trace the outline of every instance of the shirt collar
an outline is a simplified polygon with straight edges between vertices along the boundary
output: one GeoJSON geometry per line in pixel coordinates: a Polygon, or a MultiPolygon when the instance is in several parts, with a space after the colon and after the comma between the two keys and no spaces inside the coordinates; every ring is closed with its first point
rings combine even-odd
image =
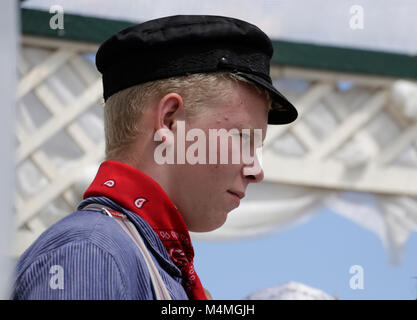
{"type": "Polygon", "coordinates": [[[148,245],[151,250],[153,255],[158,261],[164,269],[168,272],[174,277],[181,278],[181,272],[179,268],[174,264],[164,246],[161,241],[155,233],[147,222],[142,218],[136,214],[122,207],[115,202],[108,198],[103,196],[87,197],[78,205],[77,210],[83,210],[83,208],[89,204],[101,204],[106,206],[116,211],[126,214],[135,226],[138,231],[141,235],[143,239],[148,245]]]}
{"type": "Polygon", "coordinates": [[[181,260],[192,263],[194,256],[194,252],[189,233],[182,216],[167,194],[158,183],[146,174],[139,170],[124,163],[110,160],[111,161],[104,161],[100,166],[95,178],[84,194],[83,198],[98,196],[103,196],[115,202],[121,207],[145,220],[154,231],[162,242],[164,246],[170,253],[171,257],[176,265],[181,264],[181,260]],[[176,250],[172,250],[172,246],[180,247],[180,251],[176,250]]]}
{"type": "Polygon", "coordinates": [[[115,202],[125,209],[133,214],[131,218],[140,217],[147,222],[162,243],[171,259],[177,267],[181,270],[182,280],[182,284],[190,299],[206,299],[205,292],[200,280],[195,271],[193,264],[194,252],[189,233],[182,216],[167,194],[157,182],[147,175],[139,170],[121,162],[113,161],[106,161],[101,164],[94,180],[84,194],[84,199],[90,197],[103,196],[115,202]]]}

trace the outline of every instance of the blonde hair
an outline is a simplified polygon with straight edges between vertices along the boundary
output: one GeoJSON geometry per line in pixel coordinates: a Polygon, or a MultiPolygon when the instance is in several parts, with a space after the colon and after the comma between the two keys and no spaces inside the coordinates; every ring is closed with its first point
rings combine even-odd
{"type": "Polygon", "coordinates": [[[105,152],[107,160],[115,156],[122,151],[134,141],[142,131],[140,123],[141,117],[152,98],[160,99],[167,94],[171,92],[175,92],[181,95],[183,99],[185,112],[187,117],[191,117],[200,113],[203,108],[207,108],[209,99],[226,99],[230,91],[225,88],[223,81],[233,81],[247,85],[253,88],[267,100],[269,109],[271,108],[272,100],[268,91],[258,86],[244,78],[229,72],[220,72],[192,74],[184,76],[170,78],[148,82],[125,89],[114,94],[107,99],[104,108],[104,121],[106,145],[105,152]]]}

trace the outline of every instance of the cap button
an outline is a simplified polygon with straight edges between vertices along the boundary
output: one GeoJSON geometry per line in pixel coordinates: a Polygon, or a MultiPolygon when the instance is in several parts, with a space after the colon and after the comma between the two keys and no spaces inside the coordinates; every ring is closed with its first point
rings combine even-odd
{"type": "Polygon", "coordinates": [[[228,61],[227,57],[223,57],[225,56],[221,57],[220,62],[222,64],[227,64],[228,62],[228,61]]]}

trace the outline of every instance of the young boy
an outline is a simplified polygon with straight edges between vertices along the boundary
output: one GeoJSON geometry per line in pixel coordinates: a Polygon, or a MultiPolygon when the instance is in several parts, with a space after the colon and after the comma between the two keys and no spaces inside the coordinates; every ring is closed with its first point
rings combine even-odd
{"type": "Polygon", "coordinates": [[[268,124],[286,124],[296,120],[297,112],[291,103],[274,88],[268,72],[273,51],[270,39],[256,26],[237,19],[217,16],[180,15],[157,19],[122,30],[103,43],[97,52],[96,64],[103,77],[105,108],[106,161],[102,163],[77,210],[46,230],[21,257],[18,264],[13,299],[207,299],[211,296],[203,287],[193,267],[194,252],[188,231],[207,232],[223,226],[229,212],[239,206],[248,184],[260,182],[264,177],[257,156],[245,157],[245,146],[253,156],[265,137],[268,124]],[[212,148],[220,141],[220,147],[212,148]]]}

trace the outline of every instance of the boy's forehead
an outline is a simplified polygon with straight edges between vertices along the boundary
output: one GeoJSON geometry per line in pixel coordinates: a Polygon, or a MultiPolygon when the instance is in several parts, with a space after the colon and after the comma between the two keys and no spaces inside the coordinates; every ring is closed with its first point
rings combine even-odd
{"type": "Polygon", "coordinates": [[[244,133],[254,135],[260,135],[264,139],[266,135],[268,125],[266,119],[264,124],[258,126],[251,121],[247,121],[228,116],[220,116],[214,119],[205,118],[204,122],[209,130],[214,130],[225,129],[228,134],[233,133],[233,129],[240,133],[244,133]]]}
{"type": "MultiPolygon", "coordinates": [[[[212,115],[202,114],[201,117],[205,123],[214,127],[223,127],[227,129],[231,129],[234,128],[240,131],[244,129],[250,130],[252,133],[255,129],[264,131],[266,132],[268,124],[268,116],[267,109],[263,110],[259,110],[249,112],[246,110],[242,110],[238,107],[234,106],[231,104],[224,107],[220,107],[212,110],[212,115]]],[[[248,108],[252,108],[250,105],[248,108]]]]}

